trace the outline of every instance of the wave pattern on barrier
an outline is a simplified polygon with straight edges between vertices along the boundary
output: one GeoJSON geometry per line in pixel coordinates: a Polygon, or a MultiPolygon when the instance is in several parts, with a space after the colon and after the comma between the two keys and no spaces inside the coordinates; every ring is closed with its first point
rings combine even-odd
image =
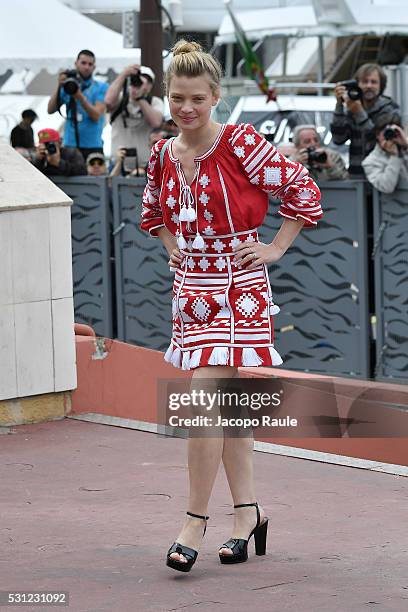
{"type": "Polygon", "coordinates": [[[376,295],[376,304],[378,328],[379,332],[377,356],[377,371],[379,375],[389,378],[406,379],[408,374],[408,364],[406,350],[408,343],[408,321],[407,317],[408,303],[408,183],[401,183],[396,191],[391,195],[381,194],[377,200],[378,224],[374,231],[375,236],[383,223],[384,228],[375,257],[375,275],[377,288],[376,295]]]}
{"type": "Polygon", "coordinates": [[[111,336],[112,332],[109,266],[110,254],[108,235],[109,211],[109,201],[106,181],[100,178],[96,179],[89,177],[80,177],[66,180],[62,178],[56,179],[56,183],[73,201],[71,213],[72,235],[73,283],[75,322],[91,325],[98,336],[111,336]]]}
{"type": "MultiPolygon", "coordinates": [[[[284,360],[284,368],[336,374],[368,375],[368,365],[360,348],[367,346],[366,303],[359,290],[364,288],[362,274],[366,252],[364,234],[362,230],[363,212],[361,208],[361,185],[349,188],[344,185],[333,185],[326,191],[322,185],[324,218],[315,229],[303,229],[281,261],[269,268],[272,289],[275,303],[279,304],[281,311],[275,319],[276,345],[284,360]]],[[[281,225],[282,219],[276,213],[278,202],[272,201],[265,224],[261,232],[261,239],[269,243],[281,225]]]]}
{"type": "MultiPolygon", "coordinates": [[[[282,310],[274,317],[276,346],[284,359],[284,368],[316,372],[368,376],[368,368],[363,347],[368,345],[367,304],[360,290],[363,286],[363,272],[367,254],[363,228],[364,218],[362,185],[331,184],[323,201],[325,216],[317,229],[304,229],[281,261],[270,267],[270,278],[274,300],[282,310]]],[[[115,205],[117,209],[115,225],[126,224],[119,235],[123,281],[121,303],[118,310],[122,309],[124,340],[143,346],[163,350],[167,347],[171,333],[171,291],[174,275],[168,271],[168,257],[158,239],[153,239],[139,229],[142,187],[129,181],[120,185],[115,205]]],[[[270,208],[260,235],[262,241],[271,242],[283,220],[277,213],[278,203],[271,201],[270,208]]]]}

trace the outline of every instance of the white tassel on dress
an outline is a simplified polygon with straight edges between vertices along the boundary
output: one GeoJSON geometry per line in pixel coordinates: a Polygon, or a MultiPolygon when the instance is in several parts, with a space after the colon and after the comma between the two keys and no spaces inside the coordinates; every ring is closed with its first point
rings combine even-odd
{"type": "Polygon", "coordinates": [[[173,352],[171,359],[171,361],[172,365],[178,368],[182,367],[181,366],[181,350],[178,348],[176,348],[173,352]]]}
{"type": "Polygon", "coordinates": [[[199,365],[202,353],[202,349],[197,349],[193,351],[193,352],[190,359],[190,369],[194,368],[199,367],[199,365]]]}
{"type": "Polygon", "coordinates": [[[228,365],[229,353],[228,347],[215,347],[212,352],[208,361],[208,365],[228,365]]]}
{"type": "Polygon", "coordinates": [[[196,213],[193,207],[189,206],[187,209],[187,214],[189,223],[190,222],[192,222],[196,220],[196,213]]]}
{"type": "Polygon", "coordinates": [[[164,360],[167,362],[171,362],[171,358],[173,353],[173,345],[170,343],[169,347],[168,347],[164,356],[164,360]]]}
{"type": "Polygon", "coordinates": [[[272,364],[275,366],[281,365],[283,362],[282,358],[281,357],[274,347],[269,347],[269,350],[272,361],[272,364]]]}
{"type": "Polygon", "coordinates": [[[270,304],[269,309],[269,313],[272,315],[278,314],[280,311],[280,307],[275,304],[270,304]]]}
{"type": "Polygon", "coordinates": [[[179,248],[183,250],[186,249],[187,245],[186,241],[183,235],[184,234],[180,234],[177,239],[177,244],[179,248]]]}
{"type": "Polygon", "coordinates": [[[194,249],[202,250],[205,246],[205,244],[204,240],[201,235],[197,232],[197,233],[192,245],[194,249]]]}
{"type": "Polygon", "coordinates": [[[263,361],[259,356],[254,348],[243,348],[242,357],[242,365],[245,366],[257,366],[262,365],[263,361]]]}
{"type": "Polygon", "coordinates": [[[179,221],[183,221],[184,222],[189,221],[188,209],[184,206],[182,207],[181,208],[179,214],[179,221]]]}
{"type": "Polygon", "coordinates": [[[182,370],[189,370],[190,368],[190,351],[185,351],[183,352],[182,363],[182,370]]]}

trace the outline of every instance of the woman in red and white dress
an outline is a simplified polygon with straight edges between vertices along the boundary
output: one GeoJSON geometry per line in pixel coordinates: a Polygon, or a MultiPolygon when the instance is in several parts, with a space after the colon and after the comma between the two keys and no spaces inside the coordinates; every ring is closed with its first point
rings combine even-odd
{"type": "MultiPolygon", "coordinates": [[[[211,109],[219,101],[221,69],[217,61],[196,43],[179,41],[174,48],[172,61],[166,73],[166,85],[171,115],[180,130],[180,135],[170,141],[160,141],[154,145],[148,167],[148,181],[143,198],[141,228],[160,238],[170,256],[170,265],[175,271],[173,291],[173,335],[164,359],[177,367],[193,371],[193,381],[235,377],[239,366],[279,366],[283,361],[274,346],[273,315],[280,311],[273,301],[266,265],[280,260],[303,226],[314,227],[322,216],[319,189],[302,165],[288,160],[249,125],[221,125],[211,120],[211,109]],[[279,211],[283,218],[282,226],[270,244],[259,243],[257,229],[263,222],[268,208],[268,193],[281,200],[279,211]]],[[[253,438],[206,437],[189,439],[190,495],[188,517],[176,541],[167,553],[167,565],[182,571],[189,571],[196,560],[203,533],[201,520],[205,521],[208,502],[221,459],[225,468],[236,511],[232,536],[218,552],[221,563],[246,562],[248,539],[254,534],[257,554],[264,554],[268,521],[262,508],[255,500],[253,481],[253,438]]]]}

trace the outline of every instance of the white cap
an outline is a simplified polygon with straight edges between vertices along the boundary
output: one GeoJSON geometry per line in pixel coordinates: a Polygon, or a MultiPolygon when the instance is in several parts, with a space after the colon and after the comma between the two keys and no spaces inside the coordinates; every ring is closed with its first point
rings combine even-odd
{"type": "Polygon", "coordinates": [[[145,75],[151,78],[151,79],[154,83],[155,77],[155,75],[152,69],[148,67],[144,66],[140,66],[140,73],[143,75],[145,75]]]}

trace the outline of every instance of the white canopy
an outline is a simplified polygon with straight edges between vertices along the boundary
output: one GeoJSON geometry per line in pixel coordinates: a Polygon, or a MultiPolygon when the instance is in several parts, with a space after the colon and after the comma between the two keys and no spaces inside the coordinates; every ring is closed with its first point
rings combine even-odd
{"type": "MultiPolygon", "coordinates": [[[[389,33],[408,35],[408,3],[397,0],[358,0],[337,0],[326,9],[327,3],[322,0],[313,0],[313,6],[303,6],[280,8],[276,8],[237,12],[236,15],[250,40],[259,40],[267,36],[272,37],[297,37],[326,36],[333,37],[372,34],[380,36],[389,33]]],[[[216,43],[222,44],[235,42],[234,28],[230,16],[226,14],[219,29],[216,43]]]]}
{"type": "Polygon", "coordinates": [[[0,26],[0,75],[10,69],[15,71],[27,69],[37,71],[44,68],[53,73],[72,65],[80,49],[90,49],[95,53],[97,68],[104,70],[111,68],[117,71],[122,70],[127,64],[140,61],[140,49],[124,49],[121,35],[99,24],[56,0],[42,0],[38,2],[31,0],[13,0],[1,3],[0,26]]]}

